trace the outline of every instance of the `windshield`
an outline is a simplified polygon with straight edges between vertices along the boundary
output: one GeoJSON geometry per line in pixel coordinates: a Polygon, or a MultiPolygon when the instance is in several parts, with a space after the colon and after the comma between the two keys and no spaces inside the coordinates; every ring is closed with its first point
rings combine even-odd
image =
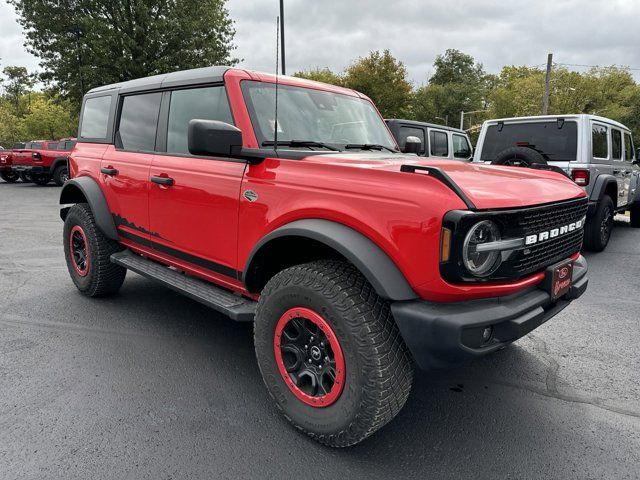
{"type": "MultiPolygon", "coordinates": [[[[395,150],[396,145],[379,114],[370,102],[365,99],[308,88],[278,85],[278,142],[300,141],[305,142],[317,142],[341,148],[347,145],[377,145],[395,150]]],[[[252,81],[242,81],[242,88],[253,126],[260,145],[274,141],[275,117],[275,84],[252,81]]]]}
{"type": "Polygon", "coordinates": [[[568,121],[561,123],[555,120],[546,122],[536,122],[496,125],[488,126],[482,147],[481,160],[486,161],[494,160],[503,150],[517,146],[528,146],[542,153],[551,161],[575,161],[577,154],[577,122],[568,121]]]}

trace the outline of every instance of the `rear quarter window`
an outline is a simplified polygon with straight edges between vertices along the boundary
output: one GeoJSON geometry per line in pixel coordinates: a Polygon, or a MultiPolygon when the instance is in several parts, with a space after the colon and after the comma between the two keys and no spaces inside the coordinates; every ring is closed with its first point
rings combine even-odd
{"type": "Polygon", "coordinates": [[[104,96],[89,98],[85,101],[81,121],[80,137],[84,139],[105,139],[107,135],[108,129],[109,115],[111,108],[112,97],[110,96],[104,96]]]}
{"type": "Polygon", "coordinates": [[[608,143],[607,139],[608,135],[608,130],[606,126],[597,124],[592,124],[592,142],[593,158],[599,158],[604,159],[608,158],[608,143]]]}

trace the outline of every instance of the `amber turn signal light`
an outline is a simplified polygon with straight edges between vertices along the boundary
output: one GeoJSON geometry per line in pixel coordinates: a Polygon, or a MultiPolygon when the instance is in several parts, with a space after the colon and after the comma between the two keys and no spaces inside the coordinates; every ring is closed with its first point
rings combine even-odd
{"type": "Polygon", "coordinates": [[[451,241],[452,233],[450,229],[443,227],[441,233],[441,244],[440,261],[445,262],[449,261],[450,255],[451,241]]]}

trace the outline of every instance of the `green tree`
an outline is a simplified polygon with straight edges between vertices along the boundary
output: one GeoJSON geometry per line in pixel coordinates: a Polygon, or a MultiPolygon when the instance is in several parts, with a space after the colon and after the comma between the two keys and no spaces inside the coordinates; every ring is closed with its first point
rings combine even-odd
{"type": "Polygon", "coordinates": [[[20,121],[21,127],[21,132],[26,138],[33,139],[46,139],[53,140],[74,135],[77,130],[77,118],[70,113],[71,107],[62,103],[56,103],[54,99],[46,98],[43,93],[34,94],[30,110],[20,121]]]}
{"type": "Polygon", "coordinates": [[[3,73],[6,77],[5,94],[13,106],[15,115],[19,116],[24,112],[25,106],[22,101],[24,94],[28,92],[32,88],[34,83],[32,74],[31,76],[25,67],[17,66],[8,66],[3,69],[3,73]]]}
{"type": "Polygon", "coordinates": [[[383,116],[387,118],[402,118],[409,115],[412,90],[412,86],[407,79],[407,70],[403,63],[393,57],[388,49],[381,52],[377,51],[371,52],[368,57],[360,58],[348,68],[344,77],[344,86],[351,88],[363,93],[371,98],[377,106],[383,116]]]}
{"type": "Polygon", "coordinates": [[[28,50],[40,58],[44,72],[41,76],[43,81],[56,85],[62,93],[78,105],[84,92],[95,86],[172,71],[218,64],[233,64],[238,61],[231,56],[235,31],[223,0],[8,0],[16,9],[26,33],[28,50]]]}
{"type": "Polygon", "coordinates": [[[491,84],[495,81],[494,77],[487,75],[481,63],[476,63],[473,57],[454,49],[449,49],[443,54],[438,56],[434,62],[435,73],[430,78],[427,85],[415,90],[413,101],[413,118],[423,121],[456,125],[461,112],[483,110],[486,105],[486,97],[491,84]]]}
{"type": "Polygon", "coordinates": [[[302,78],[334,85],[343,86],[343,79],[340,75],[335,73],[328,68],[327,67],[323,68],[318,68],[320,67],[306,71],[300,71],[293,74],[294,77],[302,78]]]}

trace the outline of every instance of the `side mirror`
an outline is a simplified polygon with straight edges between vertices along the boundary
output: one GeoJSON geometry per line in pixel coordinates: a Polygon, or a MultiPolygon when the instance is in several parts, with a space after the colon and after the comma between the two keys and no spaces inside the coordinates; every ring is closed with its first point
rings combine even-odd
{"type": "Polygon", "coordinates": [[[193,119],[188,123],[188,148],[190,153],[194,155],[215,156],[223,156],[227,157],[235,154],[239,154],[243,144],[242,137],[242,131],[236,127],[227,123],[213,120],[193,119]]]}
{"type": "Polygon", "coordinates": [[[407,136],[403,150],[404,153],[408,153],[419,154],[421,147],[421,139],[415,136],[407,136]]]}

